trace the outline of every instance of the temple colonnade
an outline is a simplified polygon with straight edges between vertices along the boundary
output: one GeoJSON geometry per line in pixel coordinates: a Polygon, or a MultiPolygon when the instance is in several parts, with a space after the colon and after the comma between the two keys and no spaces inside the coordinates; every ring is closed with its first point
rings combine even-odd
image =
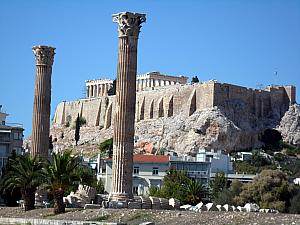
{"type": "Polygon", "coordinates": [[[113,81],[114,80],[90,80],[86,81],[86,97],[89,98],[93,98],[97,97],[106,96],[108,95],[108,90],[112,87],[113,81]]]}

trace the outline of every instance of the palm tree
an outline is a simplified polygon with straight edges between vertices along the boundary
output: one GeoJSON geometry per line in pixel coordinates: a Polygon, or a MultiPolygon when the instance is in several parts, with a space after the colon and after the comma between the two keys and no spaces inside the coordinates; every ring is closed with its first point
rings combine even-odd
{"type": "Polygon", "coordinates": [[[195,204],[199,203],[204,196],[206,191],[204,186],[198,181],[197,180],[189,179],[187,183],[185,189],[186,187],[186,201],[191,204],[195,204]]]}
{"type": "Polygon", "coordinates": [[[9,159],[10,168],[4,176],[1,184],[3,188],[3,191],[11,190],[12,191],[17,188],[20,188],[25,207],[25,211],[31,210],[35,208],[35,193],[38,187],[47,180],[46,162],[42,159],[36,156],[25,155],[23,156],[19,156],[14,159],[9,159]]]}
{"type": "Polygon", "coordinates": [[[71,156],[71,151],[65,151],[62,153],[52,153],[52,161],[49,166],[48,171],[48,183],[54,199],[54,213],[56,214],[65,212],[65,205],[63,202],[63,197],[66,189],[80,181],[79,173],[77,171],[80,167],[79,163],[80,163],[78,156],[71,156]]]}

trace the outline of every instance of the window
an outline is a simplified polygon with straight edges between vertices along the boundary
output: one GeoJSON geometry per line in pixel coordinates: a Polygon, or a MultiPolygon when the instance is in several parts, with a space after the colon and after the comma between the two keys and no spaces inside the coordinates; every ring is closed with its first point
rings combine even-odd
{"type": "Polygon", "coordinates": [[[151,174],[155,175],[158,175],[158,171],[159,171],[158,167],[153,167],[153,173],[151,174]]]}
{"type": "Polygon", "coordinates": [[[138,166],[134,166],[133,173],[134,174],[139,174],[139,167],[138,166]]]}
{"type": "Polygon", "coordinates": [[[13,135],[14,140],[19,140],[19,133],[18,132],[14,132],[13,135]]]}

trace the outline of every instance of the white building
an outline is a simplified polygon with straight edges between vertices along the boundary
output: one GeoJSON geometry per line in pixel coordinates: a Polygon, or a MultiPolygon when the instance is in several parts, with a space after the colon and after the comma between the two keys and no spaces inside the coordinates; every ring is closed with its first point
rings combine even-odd
{"type": "Polygon", "coordinates": [[[237,156],[236,160],[241,161],[246,161],[251,160],[252,156],[252,152],[237,152],[237,156]]]}
{"type": "MultiPolygon", "coordinates": [[[[133,169],[133,190],[134,194],[138,195],[142,195],[146,194],[150,186],[160,187],[163,179],[166,174],[167,170],[169,170],[169,156],[159,155],[134,155],[133,160],[134,164],[133,169]]],[[[106,159],[98,164],[102,164],[98,169],[98,173],[97,178],[103,180],[105,187],[105,191],[110,192],[111,188],[112,176],[112,159],[106,159]]]]}
{"type": "MultiPolygon", "coordinates": [[[[188,176],[199,181],[204,185],[208,187],[210,183],[211,174],[222,171],[226,174],[233,173],[232,164],[228,155],[224,154],[220,151],[216,151],[207,152],[200,150],[196,157],[186,156],[181,157],[161,155],[134,155],[133,160],[134,163],[133,168],[133,191],[135,194],[142,195],[146,194],[150,186],[161,187],[163,179],[169,169],[173,168],[177,170],[186,172],[188,176]]],[[[107,192],[110,192],[112,179],[112,159],[98,159],[97,173],[97,177],[103,181],[107,192]]],[[[93,167],[97,166],[92,162],[93,167]]]]}
{"type": "Polygon", "coordinates": [[[222,171],[226,174],[234,173],[233,172],[233,164],[231,161],[231,157],[220,150],[215,150],[207,151],[204,149],[199,149],[198,153],[196,155],[196,160],[199,162],[210,162],[211,164],[211,168],[210,172],[213,173],[221,172],[222,171]]]}

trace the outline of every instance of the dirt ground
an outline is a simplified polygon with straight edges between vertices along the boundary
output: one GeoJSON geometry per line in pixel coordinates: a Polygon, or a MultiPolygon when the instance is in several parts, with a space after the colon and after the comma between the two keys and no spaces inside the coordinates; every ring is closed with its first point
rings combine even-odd
{"type": "Polygon", "coordinates": [[[158,210],[141,210],[119,209],[90,209],[86,210],[80,209],[67,209],[66,213],[58,215],[53,215],[53,209],[49,208],[37,209],[26,212],[19,208],[14,208],[2,207],[0,210],[0,217],[12,217],[35,218],[70,220],[85,220],[96,221],[121,222],[130,225],[138,224],[144,222],[154,222],[158,225],[216,225],[300,225],[300,215],[288,214],[275,214],[257,213],[235,212],[202,212],[180,211],[158,210]]]}

